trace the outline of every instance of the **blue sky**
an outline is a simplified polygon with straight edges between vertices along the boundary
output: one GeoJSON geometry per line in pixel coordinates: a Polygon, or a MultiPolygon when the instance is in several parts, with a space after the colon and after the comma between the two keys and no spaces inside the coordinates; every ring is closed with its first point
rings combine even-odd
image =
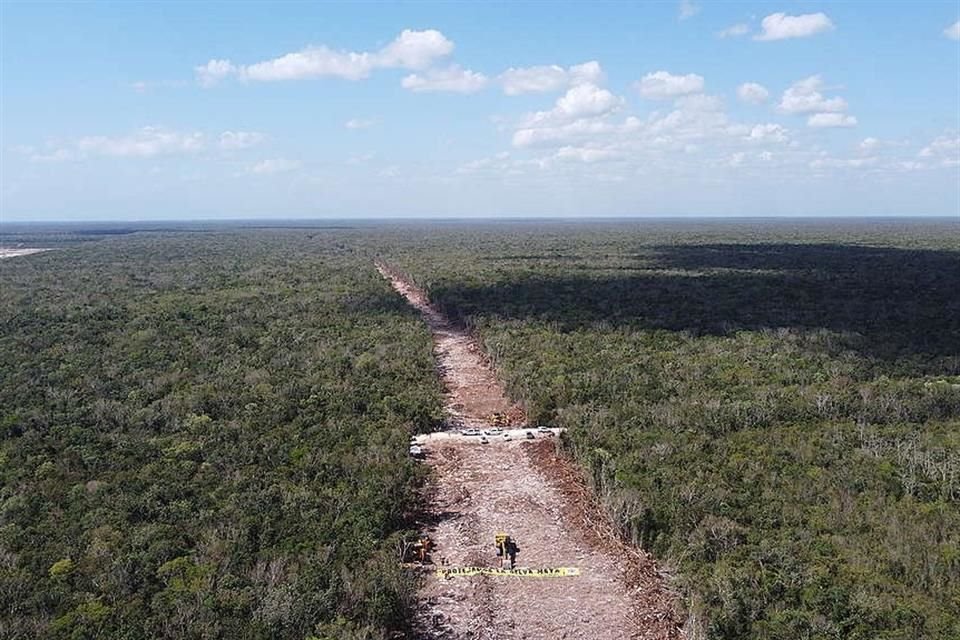
{"type": "Polygon", "coordinates": [[[1,3],[0,8],[0,129],[0,221],[207,218],[694,215],[960,215],[960,5],[956,2],[715,2],[690,0],[652,3],[167,3],[1,3]]]}

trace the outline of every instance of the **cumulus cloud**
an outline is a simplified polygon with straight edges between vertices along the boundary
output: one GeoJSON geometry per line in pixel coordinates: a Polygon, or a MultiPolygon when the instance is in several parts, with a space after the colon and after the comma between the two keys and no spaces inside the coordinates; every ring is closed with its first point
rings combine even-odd
{"type": "Polygon", "coordinates": [[[454,43],[437,30],[416,31],[407,29],[402,31],[397,38],[375,56],[375,66],[393,68],[423,69],[433,63],[436,59],[448,56],[454,50],[454,43]]]}
{"type": "Polygon", "coordinates": [[[503,72],[499,78],[502,84],[504,93],[508,95],[518,95],[526,93],[536,93],[560,90],[567,85],[568,81],[567,71],[562,67],[555,65],[537,66],[523,68],[510,68],[503,72]]]}
{"type": "Polygon", "coordinates": [[[949,132],[934,139],[931,143],[919,151],[918,156],[922,158],[934,160],[940,160],[944,166],[960,166],[960,134],[953,132],[949,132]]]}
{"type": "Polygon", "coordinates": [[[808,37],[834,29],[832,21],[823,12],[793,16],[780,12],[766,16],[761,23],[762,32],[754,37],[755,40],[766,41],[808,37]]]}
{"type": "Polygon", "coordinates": [[[334,76],[349,80],[359,80],[367,77],[374,67],[373,56],[367,53],[337,52],[322,46],[309,48],[273,59],[238,68],[238,73],[243,79],[257,81],[270,81],[293,80],[315,77],[334,76]]]}
{"type": "Polygon", "coordinates": [[[518,95],[528,93],[536,93],[558,91],[566,87],[586,83],[599,84],[603,79],[603,72],[599,62],[592,61],[566,68],[556,65],[545,65],[522,68],[509,68],[499,76],[505,95],[518,95]]]}
{"type": "Polygon", "coordinates": [[[947,37],[953,40],[960,40],[960,19],[952,25],[943,30],[943,34],[947,37]]]}
{"type": "Polygon", "coordinates": [[[743,102],[750,104],[760,104],[766,101],[769,97],[769,91],[761,85],[756,83],[748,82],[740,85],[737,89],[737,97],[743,102]]]}
{"type": "Polygon", "coordinates": [[[841,113],[816,113],[808,117],[807,125],[816,128],[847,128],[856,126],[858,120],[853,116],[841,113]]]}
{"type": "Polygon", "coordinates": [[[674,75],[662,70],[645,75],[636,86],[642,96],[646,98],[655,100],[676,98],[683,95],[702,92],[704,85],[703,77],[695,74],[679,75],[674,75]]]}
{"type": "Polygon", "coordinates": [[[235,131],[224,131],[219,138],[219,148],[226,150],[237,150],[249,148],[260,144],[264,139],[264,135],[257,132],[235,131]]]}
{"type": "Polygon", "coordinates": [[[293,80],[322,77],[336,77],[355,81],[368,77],[373,70],[381,68],[424,69],[437,60],[447,56],[453,51],[454,44],[437,30],[404,30],[388,45],[376,52],[356,52],[335,50],[325,46],[313,46],[272,59],[248,65],[236,65],[229,60],[215,59],[195,68],[196,77],[201,86],[210,87],[231,76],[253,81],[270,81],[293,80]]]}
{"type": "Polygon", "coordinates": [[[411,74],[402,79],[401,84],[403,88],[416,92],[435,92],[474,93],[486,87],[489,79],[483,74],[462,68],[455,64],[443,69],[432,69],[420,74],[411,74]]]}
{"type": "Polygon", "coordinates": [[[607,90],[589,82],[572,87],[563,95],[557,99],[553,108],[547,111],[540,111],[529,114],[524,118],[513,136],[513,145],[518,146],[528,146],[540,144],[560,142],[580,135],[588,131],[597,132],[610,126],[602,119],[620,108],[624,103],[623,99],[607,90]]]}
{"type": "Polygon", "coordinates": [[[721,38],[730,38],[741,37],[748,34],[750,30],[747,24],[742,23],[738,23],[717,32],[717,36],[721,38]]]}
{"type": "Polygon", "coordinates": [[[296,170],[301,166],[299,162],[283,158],[272,158],[263,160],[252,165],[249,169],[249,173],[260,175],[269,175],[290,172],[296,170]]]}
{"type": "Polygon", "coordinates": [[[195,74],[198,82],[201,86],[210,87],[215,85],[224,79],[238,72],[238,68],[228,60],[212,59],[204,65],[195,67],[195,74]]]}
{"type": "Polygon", "coordinates": [[[779,124],[769,123],[753,125],[747,138],[752,141],[757,142],[786,142],[788,138],[786,129],[779,124]]]}
{"type": "Polygon", "coordinates": [[[679,4],[679,12],[678,16],[680,20],[686,20],[696,15],[701,11],[701,7],[690,0],[681,0],[679,4]]]}
{"type": "Polygon", "coordinates": [[[842,97],[825,98],[821,92],[824,84],[820,75],[814,75],[799,81],[795,83],[784,92],[778,108],[784,113],[795,114],[818,112],[841,112],[847,109],[847,103],[842,97]]]}
{"type": "Polygon", "coordinates": [[[554,113],[570,119],[604,115],[618,108],[623,104],[623,100],[609,91],[588,83],[573,87],[557,100],[554,113]]]}

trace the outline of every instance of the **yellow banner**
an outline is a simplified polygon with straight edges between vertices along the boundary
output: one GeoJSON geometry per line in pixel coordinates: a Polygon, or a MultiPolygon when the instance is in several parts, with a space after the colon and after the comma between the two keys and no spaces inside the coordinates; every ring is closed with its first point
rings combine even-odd
{"type": "Polygon", "coordinates": [[[524,568],[506,569],[486,567],[457,567],[447,569],[441,568],[436,570],[436,576],[440,578],[448,578],[460,576],[488,575],[495,576],[540,577],[565,577],[580,576],[580,568],[570,567],[546,568],[524,568]]]}

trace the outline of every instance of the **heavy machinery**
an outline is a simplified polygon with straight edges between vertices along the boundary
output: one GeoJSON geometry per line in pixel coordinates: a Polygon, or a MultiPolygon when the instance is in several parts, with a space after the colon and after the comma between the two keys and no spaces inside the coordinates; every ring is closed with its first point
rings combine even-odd
{"type": "Polygon", "coordinates": [[[506,413],[499,412],[494,412],[490,417],[490,421],[495,428],[501,429],[509,426],[509,419],[506,413]]]}

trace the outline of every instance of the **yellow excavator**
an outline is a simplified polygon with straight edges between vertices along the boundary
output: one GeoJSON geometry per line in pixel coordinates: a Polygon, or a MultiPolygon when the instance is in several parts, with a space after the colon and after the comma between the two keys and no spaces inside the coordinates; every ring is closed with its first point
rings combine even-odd
{"type": "Polygon", "coordinates": [[[495,428],[499,428],[501,429],[509,426],[509,421],[508,416],[504,413],[500,412],[496,412],[491,415],[489,419],[495,428]]]}

